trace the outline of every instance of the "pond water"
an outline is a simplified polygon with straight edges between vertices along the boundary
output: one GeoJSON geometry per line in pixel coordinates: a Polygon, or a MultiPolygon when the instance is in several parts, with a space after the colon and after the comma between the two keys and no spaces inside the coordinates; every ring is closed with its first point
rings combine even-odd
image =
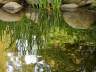
{"type": "Polygon", "coordinates": [[[57,10],[55,11],[51,10],[45,11],[47,10],[33,10],[26,13],[27,16],[22,18],[21,21],[15,22],[6,22],[0,21],[0,72],[96,72],[96,60],[95,62],[96,56],[96,25],[95,27],[96,22],[95,15],[96,15],[94,10],[82,9],[79,9],[75,10],[66,10],[63,12],[57,10]]]}

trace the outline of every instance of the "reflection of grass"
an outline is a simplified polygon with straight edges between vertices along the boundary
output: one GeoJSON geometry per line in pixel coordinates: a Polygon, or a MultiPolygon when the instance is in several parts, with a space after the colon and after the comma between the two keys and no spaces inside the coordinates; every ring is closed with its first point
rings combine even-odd
{"type": "Polygon", "coordinates": [[[70,72],[74,71],[74,70],[76,67],[76,65],[72,62],[71,57],[66,54],[65,52],[58,48],[58,49],[53,48],[55,49],[50,48],[52,49],[45,49],[41,50],[41,54],[44,58],[51,66],[52,68],[52,72],[59,72],[57,71],[62,72],[66,71],[65,72],[69,71],[70,72]]]}
{"type": "Polygon", "coordinates": [[[95,60],[96,56],[96,52],[95,54],[96,50],[96,45],[94,44],[90,45],[92,44],[88,44],[85,42],[80,42],[76,43],[72,43],[74,44],[67,43],[63,45],[65,46],[57,47],[58,48],[54,47],[54,45],[49,48],[45,49],[41,49],[40,52],[40,53],[44,58],[51,66],[52,68],[52,72],[59,72],[57,71],[64,72],[77,72],[78,69],[78,72],[82,70],[79,69],[83,66],[84,66],[84,69],[88,72],[92,72],[93,68],[94,69],[96,62],[95,60]],[[80,49],[81,43],[82,45],[82,49],[80,49]],[[93,51],[93,52],[90,51],[94,50],[93,51]]]}
{"type": "Polygon", "coordinates": [[[34,65],[23,65],[22,70],[23,68],[23,72],[34,72],[34,65]]]}

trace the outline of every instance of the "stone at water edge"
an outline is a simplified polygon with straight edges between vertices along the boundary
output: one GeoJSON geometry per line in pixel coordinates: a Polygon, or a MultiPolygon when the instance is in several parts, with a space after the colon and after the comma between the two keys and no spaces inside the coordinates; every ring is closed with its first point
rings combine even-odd
{"type": "Polygon", "coordinates": [[[20,0],[0,0],[0,4],[5,4],[9,2],[16,2],[20,0]]]}
{"type": "Polygon", "coordinates": [[[64,11],[64,8],[70,8],[70,9],[79,7],[91,5],[94,3],[94,0],[62,0],[61,10],[62,8],[64,11]]]}
{"type": "Polygon", "coordinates": [[[1,9],[0,10],[0,20],[2,21],[9,22],[20,21],[22,18],[24,13],[22,12],[21,12],[17,14],[10,14],[6,12],[1,9]]]}
{"type": "Polygon", "coordinates": [[[63,5],[64,4],[68,4],[73,3],[78,4],[82,3],[81,4],[83,3],[84,4],[88,3],[87,4],[94,1],[95,0],[62,0],[63,5]]]}
{"type": "Polygon", "coordinates": [[[71,4],[67,4],[61,5],[61,10],[71,9],[75,9],[79,7],[77,4],[73,3],[71,4]]]}
{"type": "Polygon", "coordinates": [[[94,0],[85,0],[87,1],[82,1],[77,5],[81,6],[85,6],[89,4],[93,4],[94,0]]]}
{"type": "Polygon", "coordinates": [[[17,13],[18,12],[23,8],[22,5],[19,4],[15,2],[10,2],[6,3],[5,5],[3,5],[2,9],[9,13],[17,13]]]}
{"type": "Polygon", "coordinates": [[[78,9],[75,11],[63,12],[63,16],[66,23],[73,28],[78,29],[90,29],[92,24],[94,23],[95,19],[94,17],[96,16],[92,13],[86,10],[82,9],[78,9]]]}

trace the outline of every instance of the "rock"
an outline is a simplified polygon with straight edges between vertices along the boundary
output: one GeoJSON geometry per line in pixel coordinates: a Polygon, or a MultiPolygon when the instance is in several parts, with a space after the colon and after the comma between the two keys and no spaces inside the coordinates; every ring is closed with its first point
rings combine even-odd
{"type": "Polygon", "coordinates": [[[71,3],[77,3],[75,4],[84,3],[86,2],[86,3],[94,1],[95,0],[62,0],[63,5],[64,4],[68,3],[66,4],[71,3]]]}
{"type": "Polygon", "coordinates": [[[25,14],[27,18],[32,20],[34,23],[38,23],[39,19],[39,15],[38,11],[31,11],[31,13],[28,9],[25,14]]]}
{"type": "Polygon", "coordinates": [[[67,0],[69,1],[63,0],[66,2],[61,5],[61,9],[62,11],[66,10],[70,10],[73,11],[74,9],[87,6],[88,8],[88,4],[89,5],[93,3],[93,0],[67,0]]]}
{"type": "Polygon", "coordinates": [[[78,5],[74,3],[70,4],[67,4],[61,5],[61,10],[66,10],[78,8],[78,5]]]}
{"type": "Polygon", "coordinates": [[[89,5],[93,3],[93,0],[88,0],[84,1],[81,1],[79,4],[79,6],[84,6],[89,5]]]}
{"type": "Polygon", "coordinates": [[[11,13],[15,13],[19,12],[22,8],[23,7],[19,4],[15,2],[9,2],[7,3],[1,8],[7,12],[11,13]]]}
{"type": "Polygon", "coordinates": [[[92,24],[95,22],[95,15],[91,12],[88,11],[84,9],[77,9],[76,11],[64,12],[63,11],[63,16],[66,23],[73,28],[78,29],[90,29],[92,24]]]}
{"type": "Polygon", "coordinates": [[[0,0],[1,5],[2,4],[5,4],[9,2],[16,2],[20,0],[0,0]]]}
{"type": "Polygon", "coordinates": [[[90,4],[92,4],[94,0],[62,0],[62,4],[73,4],[73,3],[78,5],[79,6],[84,6],[90,4]]]}
{"type": "Polygon", "coordinates": [[[17,14],[10,14],[6,12],[1,9],[0,10],[0,20],[8,22],[20,21],[22,19],[23,15],[23,13],[21,12],[17,14]]]}

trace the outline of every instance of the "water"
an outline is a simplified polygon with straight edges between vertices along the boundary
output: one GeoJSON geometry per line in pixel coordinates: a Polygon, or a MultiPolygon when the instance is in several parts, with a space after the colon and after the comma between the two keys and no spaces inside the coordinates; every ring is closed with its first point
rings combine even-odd
{"type": "MultiPolygon", "coordinates": [[[[32,13],[32,20],[30,20],[25,17],[20,21],[18,22],[4,22],[0,21],[0,72],[82,72],[86,71],[91,72],[95,72],[96,64],[95,60],[96,58],[96,35],[95,36],[96,32],[94,13],[93,10],[79,9],[77,10],[66,11],[62,12],[58,11],[35,10],[31,11],[32,13]],[[90,23],[93,23],[93,26],[91,26],[92,24],[90,23]]],[[[30,13],[29,16],[31,15],[30,13]]]]}
{"type": "Polygon", "coordinates": [[[31,71],[36,72],[44,72],[46,69],[46,72],[51,72],[50,64],[49,66],[45,61],[45,60],[42,59],[42,55],[41,57],[37,52],[38,50],[38,46],[36,40],[36,36],[34,35],[33,34],[32,39],[33,39],[31,44],[33,45],[31,46],[32,48],[31,47],[29,51],[28,48],[28,44],[29,46],[28,41],[29,40],[20,39],[16,40],[16,41],[17,55],[16,52],[8,52],[7,55],[9,59],[8,58],[7,67],[7,72],[23,72],[23,68],[21,67],[25,64],[28,65],[33,64],[34,65],[34,69],[31,71]],[[25,61],[22,61],[23,60],[25,61]]]}

